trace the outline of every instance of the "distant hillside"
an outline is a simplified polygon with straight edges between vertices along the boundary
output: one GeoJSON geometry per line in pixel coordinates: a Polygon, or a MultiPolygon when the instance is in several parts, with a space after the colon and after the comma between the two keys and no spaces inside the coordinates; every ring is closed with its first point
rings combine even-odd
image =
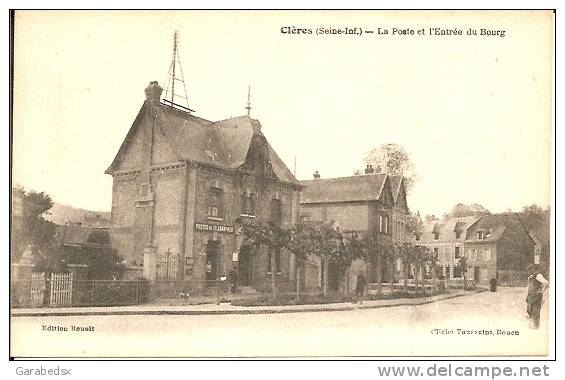
{"type": "Polygon", "coordinates": [[[96,219],[98,214],[100,219],[108,221],[111,219],[111,213],[109,212],[88,210],[61,204],[55,202],[50,210],[50,214],[45,216],[46,219],[58,224],[62,225],[66,222],[73,223],[83,223],[88,220],[96,219]]]}

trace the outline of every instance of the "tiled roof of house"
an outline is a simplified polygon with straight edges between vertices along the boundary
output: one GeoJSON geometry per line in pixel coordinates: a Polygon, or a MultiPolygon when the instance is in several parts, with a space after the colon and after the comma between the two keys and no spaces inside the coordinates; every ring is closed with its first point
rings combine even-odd
{"type": "Polygon", "coordinates": [[[95,231],[109,231],[105,228],[96,228],[88,227],[80,225],[70,225],[56,225],[55,230],[55,239],[59,244],[64,245],[85,245],[96,244],[88,242],[90,235],[95,231]]]}
{"type": "Polygon", "coordinates": [[[471,233],[467,235],[466,242],[488,242],[497,241],[504,233],[507,229],[516,230],[523,230],[531,239],[531,237],[527,230],[523,225],[518,216],[511,213],[506,213],[504,214],[491,214],[482,216],[473,227],[471,233]],[[482,239],[478,239],[476,231],[483,231],[485,234],[482,239]]]}
{"type": "Polygon", "coordinates": [[[346,177],[319,179],[300,181],[301,184],[305,186],[301,194],[301,203],[324,203],[339,202],[366,201],[377,200],[380,196],[383,188],[386,182],[387,174],[370,174],[368,175],[361,175],[346,177]]]}
{"type": "Polygon", "coordinates": [[[471,216],[464,217],[445,218],[440,220],[433,220],[428,222],[424,222],[421,232],[423,233],[419,239],[423,241],[432,240],[439,242],[447,240],[453,240],[456,229],[460,231],[462,238],[465,238],[465,234],[467,229],[476,222],[478,218],[471,216]],[[440,237],[436,241],[434,237],[434,232],[438,232],[440,237]]]}
{"type": "MultiPolygon", "coordinates": [[[[245,161],[252,137],[256,135],[264,136],[261,131],[261,125],[259,121],[246,116],[237,117],[215,122],[206,120],[163,104],[159,104],[156,120],[156,133],[160,133],[170,145],[172,149],[180,158],[199,163],[220,167],[226,169],[236,169],[245,161]]],[[[284,163],[269,145],[270,158],[273,169],[279,180],[290,183],[298,184],[298,182],[284,163]]],[[[129,140],[133,138],[137,122],[142,118],[147,109],[147,103],[144,103],[135,122],[113,162],[106,172],[111,174],[118,163],[128,144],[129,140]]]]}

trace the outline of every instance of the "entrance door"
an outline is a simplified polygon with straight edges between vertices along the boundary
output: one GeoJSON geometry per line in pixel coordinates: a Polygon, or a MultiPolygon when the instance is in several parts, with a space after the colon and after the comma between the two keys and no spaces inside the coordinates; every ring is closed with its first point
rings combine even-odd
{"type": "Polygon", "coordinates": [[[215,286],[215,283],[217,275],[218,265],[218,256],[219,242],[215,241],[208,241],[207,247],[206,258],[206,266],[205,264],[206,272],[206,286],[215,286]]]}
{"type": "Polygon", "coordinates": [[[248,246],[241,246],[238,259],[238,276],[239,284],[243,286],[248,286],[251,282],[251,268],[252,248],[248,246]]]}
{"type": "Polygon", "coordinates": [[[475,267],[474,270],[474,278],[475,284],[478,284],[480,280],[480,269],[479,267],[475,267]]]}
{"type": "Polygon", "coordinates": [[[330,261],[329,263],[328,270],[328,289],[333,291],[337,291],[339,287],[339,268],[335,264],[330,261]]]}

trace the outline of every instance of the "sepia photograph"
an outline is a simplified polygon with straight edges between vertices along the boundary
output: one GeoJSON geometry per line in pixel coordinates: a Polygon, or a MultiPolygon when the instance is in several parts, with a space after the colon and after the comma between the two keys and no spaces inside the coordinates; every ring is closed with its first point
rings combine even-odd
{"type": "Polygon", "coordinates": [[[555,345],[554,179],[554,72],[555,12],[550,10],[16,10],[10,12],[11,71],[10,180],[10,358],[323,358],[420,357],[549,358],[555,345]]]}

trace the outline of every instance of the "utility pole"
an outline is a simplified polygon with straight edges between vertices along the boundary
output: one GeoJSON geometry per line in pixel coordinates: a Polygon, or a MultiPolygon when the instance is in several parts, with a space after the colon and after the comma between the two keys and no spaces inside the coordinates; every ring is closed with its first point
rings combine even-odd
{"type": "Polygon", "coordinates": [[[219,268],[220,262],[219,248],[217,245],[216,250],[216,285],[217,305],[220,305],[220,272],[219,268]]]}

